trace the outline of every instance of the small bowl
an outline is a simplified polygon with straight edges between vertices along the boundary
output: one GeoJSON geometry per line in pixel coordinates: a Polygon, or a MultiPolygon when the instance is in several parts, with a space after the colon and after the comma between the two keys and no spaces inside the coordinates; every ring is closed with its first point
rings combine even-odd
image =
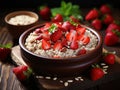
{"type": "Polygon", "coordinates": [[[39,25],[35,26],[26,31],[20,36],[19,40],[19,44],[21,52],[22,57],[25,62],[32,68],[35,73],[39,75],[43,75],[48,76],[46,75],[53,76],[57,76],[61,77],[68,76],[73,76],[78,75],[88,69],[90,65],[94,63],[99,62],[100,58],[101,60],[102,54],[102,39],[100,34],[94,30],[88,27],[83,25],[83,27],[85,27],[91,31],[92,33],[96,35],[98,39],[98,43],[95,49],[86,54],[74,57],[62,58],[50,58],[52,57],[47,58],[33,53],[30,51],[26,49],[25,44],[24,44],[27,37],[27,36],[37,28],[40,27],[44,26],[42,25],[39,25]]]}
{"type": "Polygon", "coordinates": [[[12,12],[6,15],[4,19],[5,19],[5,22],[7,26],[9,32],[13,38],[13,39],[17,39],[18,40],[21,34],[26,30],[34,26],[38,23],[39,18],[37,14],[35,12],[29,11],[14,11],[16,12],[12,12]],[[14,18],[14,22],[13,20],[11,24],[10,19],[12,19],[12,21],[14,17],[15,18],[17,16],[21,16],[22,15],[28,16],[34,18],[34,21],[26,24],[22,24],[24,23],[20,24],[17,22],[19,22],[18,19],[20,20],[20,18],[18,18],[15,20],[14,18]]]}

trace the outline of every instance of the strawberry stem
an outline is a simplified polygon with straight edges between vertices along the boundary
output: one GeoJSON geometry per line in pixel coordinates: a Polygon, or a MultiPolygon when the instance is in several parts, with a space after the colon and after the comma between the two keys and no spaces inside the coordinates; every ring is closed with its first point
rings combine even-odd
{"type": "Polygon", "coordinates": [[[12,47],[12,43],[8,43],[4,45],[2,44],[0,44],[0,47],[3,48],[11,48],[12,47]]]}
{"type": "Polygon", "coordinates": [[[116,29],[117,30],[112,30],[113,34],[114,32],[119,38],[120,36],[120,31],[116,29]]]}

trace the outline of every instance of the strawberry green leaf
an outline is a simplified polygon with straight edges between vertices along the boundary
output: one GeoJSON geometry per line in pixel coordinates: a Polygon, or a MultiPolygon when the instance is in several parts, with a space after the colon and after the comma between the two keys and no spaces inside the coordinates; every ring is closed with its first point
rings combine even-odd
{"type": "Polygon", "coordinates": [[[0,44],[0,47],[3,48],[11,48],[12,47],[12,43],[8,43],[4,45],[2,44],[0,44]]]}

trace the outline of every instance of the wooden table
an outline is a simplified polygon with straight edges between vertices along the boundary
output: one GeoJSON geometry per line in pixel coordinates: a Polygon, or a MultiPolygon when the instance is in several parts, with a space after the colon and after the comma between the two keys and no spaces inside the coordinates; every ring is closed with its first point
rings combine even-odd
{"type": "MultiPolygon", "coordinates": [[[[31,76],[29,80],[22,82],[18,81],[18,80],[14,74],[13,75],[12,68],[19,64],[14,61],[12,57],[12,60],[11,57],[8,57],[7,60],[7,62],[0,62],[0,90],[48,90],[46,89],[51,90],[81,90],[85,89],[90,90],[96,89],[94,90],[103,90],[107,88],[110,87],[109,90],[113,90],[112,86],[114,86],[114,84],[112,85],[110,84],[114,82],[115,84],[116,85],[117,85],[116,82],[119,83],[120,77],[120,59],[118,58],[115,64],[116,65],[109,66],[108,70],[108,74],[107,74],[102,78],[99,80],[95,81],[91,81],[89,75],[85,74],[80,75],[83,79],[85,81],[79,80],[75,80],[76,77],[58,78],[57,80],[51,79],[48,78],[50,77],[46,77],[40,78],[42,77],[31,76]],[[70,81],[67,87],[64,86],[64,84],[65,82],[69,80],[73,80],[71,83],[70,81]],[[106,87],[102,85],[104,85],[109,86],[105,88],[106,87]],[[107,85],[108,82],[111,86],[107,85]]],[[[3,23],[2,26],[0,28],[0,43],[4,44],[8,42],[13,42],[11,37],[7,31],[7,29],[5,25],[3,23]]],[[[106,49],[110,51],[116,51],[116,55],[119,56],[120,56],[120,43],[115,46],[109,47],[103,45],[105,49],[106,49]]],[[[115,10],[114,13],[117,16],[114,18],[119,18],[118,16],[120,15],[119,10],[115,10]]],[[[120,90],[120,86],[116,87],[118,88],[114,87],[114,90],[120,90]]],[[[104,30],[102,30],[101,33],[104,39],[104,30]]],[[[12,45],[16,45],[16,43],[12,45]]],[[[17,48],[19,48],[18,46],[17,48]]]]}

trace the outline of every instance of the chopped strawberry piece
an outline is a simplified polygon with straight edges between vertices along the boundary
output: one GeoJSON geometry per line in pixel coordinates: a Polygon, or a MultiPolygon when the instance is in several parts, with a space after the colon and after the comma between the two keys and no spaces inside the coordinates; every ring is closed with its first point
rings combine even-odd
{"type": "Polygon", "coordinates": [[[78,42],[76,41],[72,41],[70,45],[70,48],[74,50],[78,49],[79,45],[78,47],[78,42]]]}
{"type": "Polygon", "coordinates": [[[87,45],[90,41],[90,39],[87,35],[86,37],[84,37],[83,41],[82,39],[83,44],[87,45]]]}
{"type": "Polygon", "coordinates": [[[46,50],[50,49],[51,45],[50,42],[49,42],[44,39],[42,39],[42,47],[45,51],[46,50]]]}
{"type": "Polygon", "coordinates": [[[62,49],[62,43],[60,42],[56,42],[53,47],[54,50],[58,50],[62,49]]]}
{"type": "Polygon", "coordinates": [[[42,38],[42,34],[38,34],[40,35],[35,39],[37,40],[41,40],[42,38]]]}
{"type": "Polygon", "coordinates": [[[84,35],[82,34],[78,36],[77,39],[77,40],[82,41],[84,39],[84,35]]]}
{"type": "Polygon", "coordinates": [[[76,28],[77,33],[80,34],[84,34],[86,30],[86,28],[82,27],[80,28],[76,28]]]}
{"type": "Polygon", "coordinates": [[[37,34],[42,33],[41,28],[37,28],[37,30],[36,28],[34,32],[37,34]]]}
{"type": "Polygon", "coordinates": [[[86,49],[81,49],[78,53],[78,55],[81,55],[86,54],[86,49]]]}
{"type": "Polygon", "coordinates": [[[69,30],[71,31],[67,34],[66,35],[66,39],[71,42],[74,41],[78,40],[77,39],[77,35],[78,36],[76,31],[74,30],[69,30]]]}
{"type": "Polygon", "coordinates": [[[50,37],[53,42],[55,42],[61,38],[62,36],[62,32],[60,28],[58,28],[57,31],[54,32],[50,37]]]}
{"type": "Polygon", "coordinates": [[[67,41],[65,37],[62,37],[61,41],[62,45],[62,46],[66,46],[67,45],[67,41]]]}
{"type": "Polygon", "coordinates": [[[42,38],[46,40],[50,40],[50,36],[49,31],[46,31],[42,33],[42,38]]]}
{"type": "Polygon", "coordinates": [[[64,30],[67,31],[71,29],[69,28],[73,25],[68,21],[67,21],[62,24],[62,28],[66,29],[64,30]]]}

